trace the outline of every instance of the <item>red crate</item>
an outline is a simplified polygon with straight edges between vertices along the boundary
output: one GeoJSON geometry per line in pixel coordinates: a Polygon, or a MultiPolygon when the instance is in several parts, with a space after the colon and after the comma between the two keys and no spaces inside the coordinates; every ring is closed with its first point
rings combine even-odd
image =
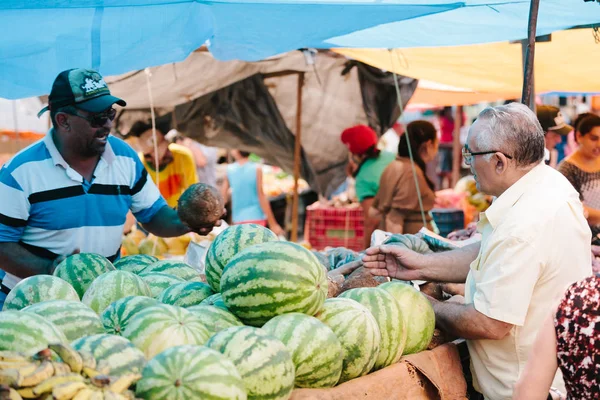
{"type": "Polygon", "coordinates": [[[348,208],[343,208],[325,207],[319,204],[315,204],[307,207],[305,231],[307,234],[306,238],[314,250],[321,250],[327,247],[344,247],[352,250],[359,251],[364,249],[364,220],[362,208],[358,207],[348,208]]]}

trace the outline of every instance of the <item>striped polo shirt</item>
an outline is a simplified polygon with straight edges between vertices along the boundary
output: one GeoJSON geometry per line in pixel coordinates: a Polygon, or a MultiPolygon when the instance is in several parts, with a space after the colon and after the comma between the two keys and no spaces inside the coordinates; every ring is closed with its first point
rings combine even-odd
{"type": "MultiPolygon", "coordinates": [[[[54,144],[51,130],[43,139],[22,150],[0,169],[0,242],[17,242],[38,256],[53,259],[60,255],[70,255],[75,249],[100,254],[112,260],[118,257],[126,215],[130,209],[140,223],[149,222],[158,211],[167,204],[148,175],[137,154],[127,143],[110,135],[105,149],[97,165],[91,182],[85,181],[83,177],[68,165],[54,144]]],[[[2,283],[11,289],[19,279],[7,273],[2,283]]]]}

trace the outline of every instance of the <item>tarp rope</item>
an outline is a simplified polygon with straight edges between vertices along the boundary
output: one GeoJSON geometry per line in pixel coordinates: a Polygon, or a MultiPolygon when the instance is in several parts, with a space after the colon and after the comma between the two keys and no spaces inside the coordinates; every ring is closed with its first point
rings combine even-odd
{"type": "MultiPolygon", "coordinates": [[[[153,98],[151,86],[151,72],[149,68],[145,68],[145,73],[151,114],[152,132],[152,137],[154,150],[155,164],[155,183],[158,189],[160,188],[159,184],[160,180],[159,175],[159,163],[158,148],[156,132],[156,118],[153,98]]],[[[158,240],[154,240],[153,247],[152,253],[154,254],[156,252],[156,248],[158,244],[158,240]]]]}
{"type": "MultiPolygon", "coordinates": [[[[408,148],[409,156],[411,164],[413,175],[414,180],[417,193],[420,210],[423,224],[423,227],[427,227],[427,225],[423,203],[414,160],[408,129],[405,129],[404,135],[406,136],[408,148]]],[[[395,71],[392,49],[389,49],[390,59],[394,81],[397,96],[397,100],[400,111],[401,117],[403,113],[403,106],[402,102],[400,89],[399,84],[398,77],[395,71]]]]}

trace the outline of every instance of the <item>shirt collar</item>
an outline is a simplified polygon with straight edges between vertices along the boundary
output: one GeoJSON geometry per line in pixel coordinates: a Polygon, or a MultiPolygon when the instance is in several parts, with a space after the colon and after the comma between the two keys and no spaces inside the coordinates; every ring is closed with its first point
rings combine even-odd
{"type": "MultiPolygon", "coordinates": [[[[66,169],[70,167],[64,159],[58,150],[53,140],[54,128],[50,128],[50,129],[44,138],[44,142],[52,158],[54,165],[60,165],[66,169]]],[[[111,164],[116,158],[116,156],[112,147],[109,140],[108,140],[104,151],[101,157],[107,164],[111,164]]]]}
{"type": "Polygon", "coordinates": [[[494,201],[490,207],[485,211],[484,215],[492,226],[495,228],[502,220],[504,216],[518,201],[533,183],[539,179],[545,168],[550,168],[542,162],[535,167],[516,182],[497,198],[494,201]]]}

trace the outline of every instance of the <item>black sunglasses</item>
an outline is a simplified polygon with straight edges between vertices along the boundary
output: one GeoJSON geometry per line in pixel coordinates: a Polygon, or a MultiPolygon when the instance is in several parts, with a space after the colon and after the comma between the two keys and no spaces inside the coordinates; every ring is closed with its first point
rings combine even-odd
{"type": "Polygon", "coordinates": [[[117,112],[115,109],[110,109],[101,113],[92,113],[87,116],[82,115],[76,112],[77,109],[73,107],[72,109],[68,108],[61,111],[67,114],[79,117],[85,120],[89,123],[92,128],[99,128],[104,126],[108,121],[112,121],[115,119],[117,112]]]}

